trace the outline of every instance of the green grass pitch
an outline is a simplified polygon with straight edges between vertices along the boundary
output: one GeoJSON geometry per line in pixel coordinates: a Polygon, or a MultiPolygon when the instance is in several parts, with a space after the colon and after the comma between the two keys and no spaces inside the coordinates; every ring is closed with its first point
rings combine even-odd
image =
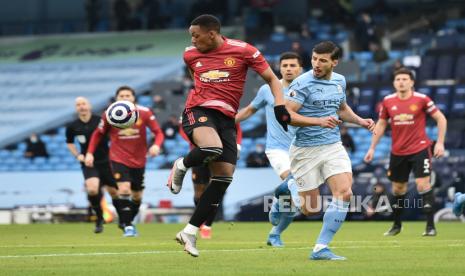
{"type": "Polygon", "coordinates": [[[405,222],[402,233],[395,237],[383,237],[382,233],[389,228],[390,222],[346,222],[331,245],[335,253],[346,256],[349,260],[335,262],[307,260],[308,255],[321,227],[321,222],[296,222],[282,235],[286,248],[278,249],[270,248],[265,243],[270,224],[263,223],[216,223],[213,228],[213,240],[198,240],[200,255],[197,259],[187,255],[174,240],[174,235],[184,226],[177,224],[147,224],[137,226],[141,236],[134,238],[123,238],[120,231],[114,224],[106,225],[104,233],[97,235],[92,233],[93,224],[63,224],[55,225],[47,224],[0,226],[0,275],[165,275],[169,274],[186,275],[324,275],[465,275],[465,224],[457,223],[438,223],[438,237],[422,237],[424,222],[405,222]]]}

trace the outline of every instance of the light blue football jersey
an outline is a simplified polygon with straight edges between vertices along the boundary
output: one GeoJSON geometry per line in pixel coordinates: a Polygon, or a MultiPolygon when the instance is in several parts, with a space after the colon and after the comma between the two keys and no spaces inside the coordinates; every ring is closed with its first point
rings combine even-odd
{"type": "MultiPolygon", "coordinates": [[[[289,126],[288,132],[284,131],[281,125],[276,121],[274,111],[274,98],[272,94],[271,90],[268,84],[266,84],[261,86],[251,104],[253,108],[257,109],[265,108],[267,130],[266,141],[266,150],[275,149],[280,149],[288,151],[293,137],[294,135],[293,128],[289,126]]],[[[289,88],[283,88],[283,94],[286,95],[289,88]]]]}
{"type": "MultiPolygon", "coordinates": [[[[296,102],[302,105],[297,113],[306,117],[323,117],[332,116],[339,118],[337,112],[341,104],[347,100],[345,95],[346,85],[345,77],[340,74],[333,72],[330,80],[317,79],[313,75],[313,69],[297,77],[291,84],[285,98],[287,100],[296,102]]],[[[297,127],[295,137],[293,142],[294,146],[303,147],[323,145],[335,143],[341,141],[339,126],[333,129],[327,128],[323,128],[319,126],[311,126],[307,127],[297,127]]]]}

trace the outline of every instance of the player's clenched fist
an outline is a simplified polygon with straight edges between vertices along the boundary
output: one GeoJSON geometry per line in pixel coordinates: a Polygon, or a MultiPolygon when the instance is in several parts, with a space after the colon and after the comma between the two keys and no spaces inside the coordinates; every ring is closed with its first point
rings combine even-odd
{"type": "Polygon", "coordinates": [[[319,124],[320,127],[327,128],[334,128],[339,125],[339,124],[343,122],[332,116],[327,116],[329,117],[323,117],[319,118],[320,123],[319,124]]]}
{"type": "Polygon", "coordinates": [[[359,125],[367,129],[372,132],[373,132],[375,127],[375,123],[372,119],[368,118],[369,119],[364,119],[360,120],[359,125]]]}

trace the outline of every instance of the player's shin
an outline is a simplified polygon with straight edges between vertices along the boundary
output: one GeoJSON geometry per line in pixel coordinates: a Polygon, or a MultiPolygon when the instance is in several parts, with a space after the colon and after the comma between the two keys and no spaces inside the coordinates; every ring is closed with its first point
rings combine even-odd
{"type": "Polygon", "coordinates": [[[140,207],[141,203],[141,200],[137,200],[133,199],[129,202],[131,202],[131,210],[132,212],[131,221],[133,221],[135,217],[136,217],[139,212],[140,207]]]}
{"type": "Polygon", "coordinates": [[[422,199],[422,209],[426,216],[427,226],[427,228],[434,228],[434,194],[432,189],[429,190],[421,193],[420,192],[422,199]]]}
{"type": "Polygon", "coordinates": [[[98,223],[103,221],[103,212],[100,203],[101,200],[103,195],[100,191],[98,194],[92,195],[88,194],[88,199],[90,203],[92,208],[96,214],[98,223]]]}
{"type": "Polygon", "coordinates": [[[323,226],[322,228],[314,249],[314,253],[326,247],[332,240],[337,231],[339,230],[346,217],[349,207],[349,202],[344,201],[333,198],[332,202],[329,205],[323,217],[323,226]]]}
{"type": "Polygon", "coordinates": [[[198,227],[203,223],[214,213],[216,214],[218,208],[228,187],[232,180],[232,177],[217,176],[213,176],[209,185],[204,192],[200,198],[200,200],[188,224],[193,226],[198,227]]]}
{"type": "Polygon", "coordinates": [[[391,195],[390,201],[391,207],[393,211],[393,216],[394,226],[399,227],[401,227],[402,223],[401,218],[405,202],[405,194],[399,195],[393,195],[395,194],[391,195]]]}
{"type": "Polygon", "coordinates": [[[131,206],[131,202],[130,195],[121,195],[119,196],[120,208],[120,214],[121,212],[120,222],[122,225],[127,226],[132,225],[133,212],[131,206]]]}

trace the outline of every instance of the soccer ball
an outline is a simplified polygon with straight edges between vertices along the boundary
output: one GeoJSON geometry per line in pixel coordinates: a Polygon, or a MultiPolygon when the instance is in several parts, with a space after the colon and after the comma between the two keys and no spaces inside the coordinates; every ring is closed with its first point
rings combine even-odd
{"type": "Polygon", "coordinates": [[[139,115],[136,106],[132,102],[126,101],[116,101],[108,107],[105,113],[108,123],[116,128],[123,129],[131,127],[137,120],[139,115]]]}

